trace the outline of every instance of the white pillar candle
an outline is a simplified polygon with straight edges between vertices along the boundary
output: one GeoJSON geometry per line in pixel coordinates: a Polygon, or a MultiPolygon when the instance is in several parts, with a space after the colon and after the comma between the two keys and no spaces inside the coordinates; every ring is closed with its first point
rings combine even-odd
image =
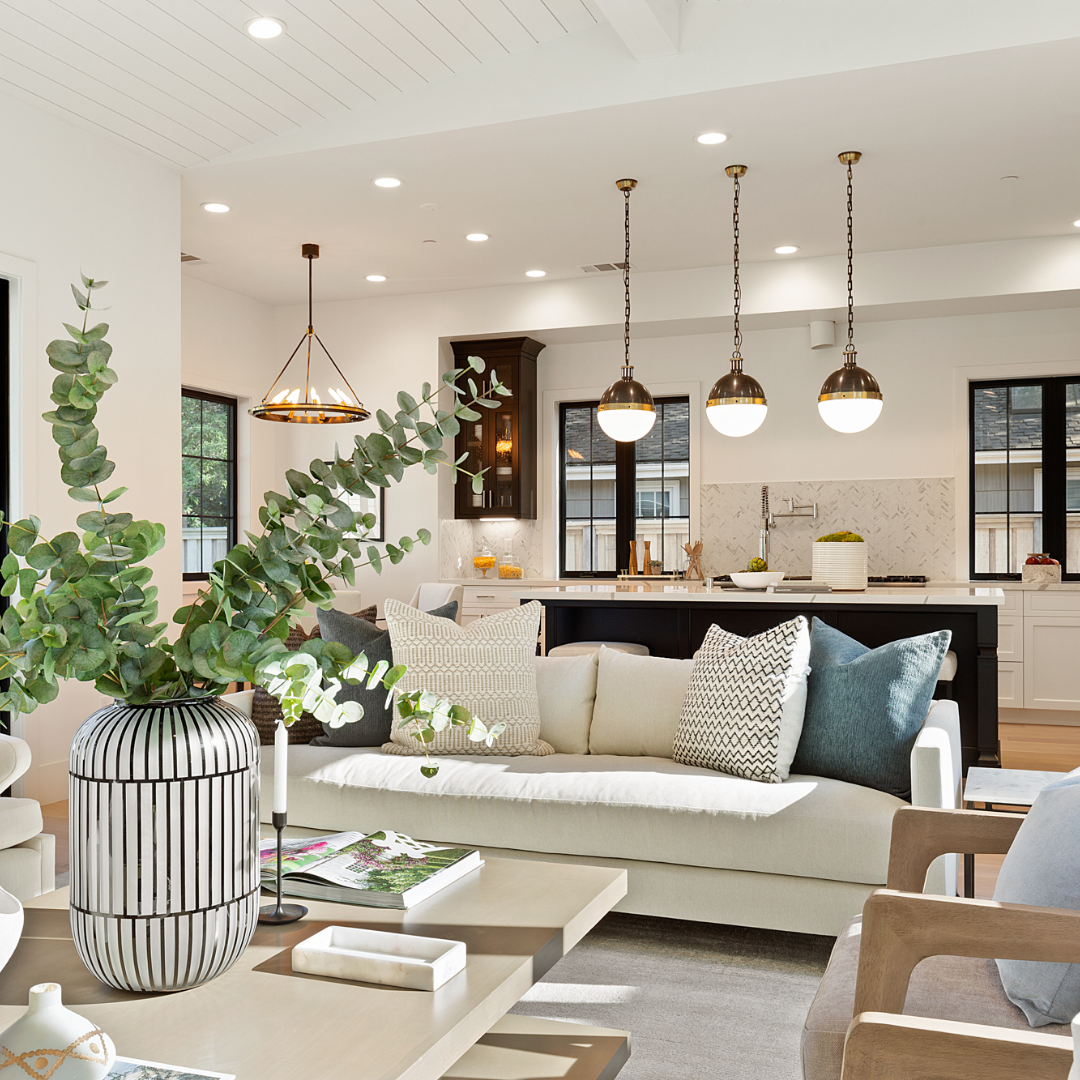
{"type": "Polygon", "coordinates": [[[288,745],[288,731],[283,721],[279,720],[276,725],[274,745],[275,749],[274,776],[273,813],[286,814],[287,798],[287,767],[288,745]]]}

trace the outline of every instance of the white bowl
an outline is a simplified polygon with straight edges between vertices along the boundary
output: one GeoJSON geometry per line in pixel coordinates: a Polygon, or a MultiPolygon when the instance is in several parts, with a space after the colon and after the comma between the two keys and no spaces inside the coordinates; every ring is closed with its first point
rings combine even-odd
{"type": "Polygon", "coordinates": [[[731,573],[730,576],[733,582],[740,588],[748,590],[759,590],[764,589],[769,585],[782,581],[786,572],[766,571],[760,572],[751,572],[731,573]]]}

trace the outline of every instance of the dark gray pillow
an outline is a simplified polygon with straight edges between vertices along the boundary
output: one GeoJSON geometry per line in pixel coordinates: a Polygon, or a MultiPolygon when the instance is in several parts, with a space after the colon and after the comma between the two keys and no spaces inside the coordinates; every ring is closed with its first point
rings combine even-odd
{"type": "MultiPolygon", "coordinates": [[[[335,729],[323,724],[323,734],[312,739],[310,745],[342,747],[380,746],[389,740],[393,721],[393,702],[387,703],[387,690],[380,685],[368,691],[365,684],[345,684],[337,695],[338,702],[357,701],[364,708],[364,716],[358,721],[335,729]]],[[[355,655],[362,652],[367,656],[369,670],[382,660],[392,665],[393,661],[389,631],[380,629],[372,622],[333,609],[321,610],[317,612],[321,634],[324,640],[338,642],[346,646],[355,655]]],[[[457,600],[428,612],[434,616],[455,619],[457,614],[457,600]]]]}
{"type": "Polygon", "coordinates": [[[813,617],[807,703],[802,732],[791,772],[833,778],[881,790],[909,801],[911,789],[910,754],[928,713],[940,670],[952,636],[949,630],[893,641],[873,650],[813,617]]]}

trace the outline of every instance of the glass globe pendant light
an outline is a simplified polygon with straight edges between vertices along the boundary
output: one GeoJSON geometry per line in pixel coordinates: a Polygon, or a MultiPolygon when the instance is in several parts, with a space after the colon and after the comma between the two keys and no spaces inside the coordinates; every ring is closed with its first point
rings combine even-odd
{"type": "Polygon", "coordinates": [[[841,433],[856,433],[867,429],[876,421],[883,407],[883,398],[879,385],[872,374],[856,364],[856,351],[853,343],[852,212],[852,165],[860,160],[861,152],[850,151],[838,155],[840,162],[847,167],[847,287],[848,293],[847,344],[844,350],[844,366],[830,374],[822,386],[818,400],[819,413],[828,426],[841,433]]]}
{"type": "Polygon", "coordinates": [[[313,260],[319,257],[320,251],[318,244],[302,244],[302,256],[309,262],[309,316],[307,330],[281,370],[260,404],[248,410],[251,415],[260,419],[287,423],[330,424],[359,422],[368,418],[371,413],[364,408],[350,384],[314,330],[313,321],[312,270],[313,260]],[[312,343],[316,341],[338,376],[337,385],[327,385],[325,392],[327,400],[323,401],[311,382],[312,343]],[[283,389],[277,390],[285,373],[305,342],[307,343],[302,398],[300,387],[290,388],[287,382],[283,389]]]}
{"type": "Polygon", "coordinates": [[[745,436],[757,430],[767,415],[767,402],[762,387],[754,378],[743,373],[742,369],[740,316],[741,298],[739,251],[740,223],[739,219],[740,179],[748,172],[745,165],[731,165],[724,170],[734,183],[733,223],[734,253],[734,343],[731,360],[731,370],[715,382],[707,400],[706,415],[713,427],[722,434],[733,437],[745,436]]]}
{"type": "Polygon", "coordinates": [[[620,179],[616,186],[625,196],[625,253],[623,267],[623,276],[625,293],[624,360],[621,378],[610,386],[602,395],[598,408],[598,422],[603,432],[616,442],[636,442],[651,430],[656,420],[656,410],[653,398],[647,388],[633,378],[633,368],[630,362],[630,194],[637,184],[635,179],[620,179]]]}

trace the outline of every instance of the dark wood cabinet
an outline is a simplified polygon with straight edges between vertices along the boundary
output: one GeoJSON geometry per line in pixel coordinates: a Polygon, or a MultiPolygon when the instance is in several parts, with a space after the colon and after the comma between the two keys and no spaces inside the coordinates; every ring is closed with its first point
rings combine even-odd
{"type": "Polygon", "coordinates": [[[487,362],[481,385],[488,387],[492,373],[512,392],[510,396],[496,397],[498,408],[477,410],[483,414],[478,421],[464,421],[455,442],[455,456],[467,455],[462,467],[473,473],[485,468],[483,492],[475,493],[467,478],[461,477],[455,488],[455,516],[459,519],[492,518],[535,519],[537,504],[537,356],[545,345],[526,337],[452,343],[456,367],[466,367],[468,356],[477,356],[487,362]]]}

